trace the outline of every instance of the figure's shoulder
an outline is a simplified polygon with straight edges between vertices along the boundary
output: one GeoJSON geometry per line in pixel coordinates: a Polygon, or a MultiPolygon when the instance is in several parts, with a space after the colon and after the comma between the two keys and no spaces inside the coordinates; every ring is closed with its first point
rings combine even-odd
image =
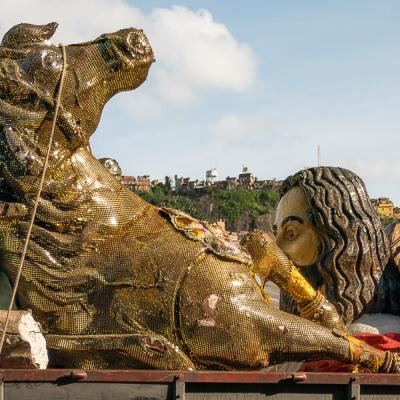
{"type": "Polygon", "coordinates": [[[201,243],[209,250],[220,257],[248,264],[252,263],[251,257],[240,245],[238,239],[235,238],[216,224],[210,224],[200,220],[198,220],[178,210],[163,207],[159,209],[162,215],[167,216],[169,220],[175,228],[185,234],[189,239],[202,242],[201,243]]]}

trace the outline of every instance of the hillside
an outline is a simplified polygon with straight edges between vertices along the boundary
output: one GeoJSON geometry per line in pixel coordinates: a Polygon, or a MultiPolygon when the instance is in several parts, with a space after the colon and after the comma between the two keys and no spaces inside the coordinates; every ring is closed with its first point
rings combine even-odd
{"type": "Polygon", "coordinates": [[[224,220],[226,225],[226,229],[232,231],[246,231],[256,229],[271,230],[274,211],[279,199],[278,193],[274,190],[269,189],[255,190],[246,190],[242,189],[234,190],[217,189],[210,187],[193,191],[186,194],[178,194],[173,191],[169,185],[161,184],[153,188],[150,193],[140,192],[135,192],[147,201],[154,205],[159,206],[169,207],[181,210],[199,219],[215,222],[220,219],[224,220]]]}

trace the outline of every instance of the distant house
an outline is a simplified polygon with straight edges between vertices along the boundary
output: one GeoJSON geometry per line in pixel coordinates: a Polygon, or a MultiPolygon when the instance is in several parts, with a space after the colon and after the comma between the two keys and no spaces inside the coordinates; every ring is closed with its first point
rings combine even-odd
{"type": "Polygon", "coordinates": [[[209,184],[213,184],[217,181],[218,181],[219,174],[216,168],[212,168],[214,169],[208,170],[206,172],[206,182],[209,184]]]}
{"type": "Polygon", "coordinates": [[[239,183],[238,179],[235,177],[229,177],[229,175],[226,179],[226,189],[230,190],[234,190],[238,188],[239,183]]]}
{"type": "Polygon", "coordinates": [[[145,176],[140,176],[136,177],[132,176],[123,176],[122,179],[122,184],[123,184],[129,189],[133,191],[151,192],[151,186],[150,177],[147,175],[143,175],[145,176]]]}
{"type": "Polygon", "coordinates": [[[145,175],[143,176],[139,176],[137,177],[136,186],[136,191],[146,192],[150,192],[151,190],[151,186],[150,177],[149,175],[145,175]]]}
{"type": "Polygon", "coordinates": [[[178,175],[175,175],[174,178],[175,184],[175,188],[176,192],[181,193],[187,192],[188,188],[188,185],[190,181],[190,178],[188,177],[178,177],[178,175]]]}
{"type": "Polygon", "coordinates": [[[243,166],[242,173],[238,175],[240,176],[238,177],[239,185],[240,187],[249,190],[254,189],[254,184],[256,180],[256,178],[249,172],[247,167],[243,166]]]}
{"type": "Polygon", "coordinates": [[[122,184],[126,186],[127,188],[131,190],[135,190],[136,184],[136,178],[133,176],[122,176],[122,184]]]}
{"type": "Polygon", "coordinates": [[[221,180],[223,181],[218,181],[214,182],[213,186],[214,188],[222,190],[227,189],[227,181],[225,180],[221,180]]]}
{"type": "Polygon", "coordinates": [[[264,189],[275,190],[279,190],[282,184],[282,181],[279,181],[275,179],[265,180],[258,180],[257,177],[254,183],[254,189],[257,190],[264,189]]]}
{"type": "MultiPolygon", "coordinates": [[[[228,177],[224,180],[218,180],[219,173],[215,168],[206,171],[206,179],[201,181],[197,179],[193,180],[189,177],[180,177],[177,175],[174,176],[173,188],[175,192],[182,195],[209,187],[222,190],[235,190],[239,189],[252,190],[256,190],[269,189],[278,190],[283,182],[275,179],[265,180],[259,180],[250,172],[249,172],[247,167],[243,167],[242,171],[238,177],[228,177]]],[[[150,190],[163,182],[156,180],[150,181],[150,175],[144,175],[142,176],[122,176],[122,183],[132,191],[150,192],[150,190]]]]}
{"type": "Polygon", "coordinates": [[[392,201],[389,198],[385,197],[380,197],[382,198],[375,199],[371,199],[372,204],[375,206],[376,211],[379,216],[386,217],[393,217],[394,215],[394,205],[392,201]]]}

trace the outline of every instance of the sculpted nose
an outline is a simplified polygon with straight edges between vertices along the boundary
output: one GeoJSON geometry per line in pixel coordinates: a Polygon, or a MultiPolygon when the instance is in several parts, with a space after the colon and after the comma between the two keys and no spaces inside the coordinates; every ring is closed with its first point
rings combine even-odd
{"type": "Polygon", "coordinates": [[[148,55],[152,54],[152,49],[148,40],[142,29],[132,29],[127,35],[126,39],[126,43],[129,50],[135,54],[142,55],[148,55]]]}

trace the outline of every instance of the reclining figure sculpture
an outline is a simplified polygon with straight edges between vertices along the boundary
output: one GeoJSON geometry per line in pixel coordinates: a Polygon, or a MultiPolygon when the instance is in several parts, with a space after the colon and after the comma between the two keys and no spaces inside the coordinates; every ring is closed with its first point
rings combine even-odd
{"type": "MultiPolygon", "coordinates": [[[[323,293],[330,302],[334,303],[346,327],[366,313],[380,313],[400,315],[399,292],[400,275],[390,251],[390,247],[383,227],[373,205],[370,200],[364,182],[354,172],[338,167],[315,167],[300,171],[284,180],[281,189],[282,197],[278,206],[275,224],[277,244],[300,269],[301,273],[314,288],[323,293]],[[306,242],[308,252],[303,250],[306,242]]],[[[296,306],[284,295],[280,302],[281,309],[295,313],[296,306]]]]}
{"type": "Polygon", "coordinates": [[[55,95],[60,84],[64,84],[51,154],[18,290],[18,306],[33,310],[33,315],[43,326],[53,367],[192,369],[216,368],[231,369],[254,369],[284,361],[320,358],[334,358],[354,363],[372,371],[399,372],[399,362],[394,354],[377,350],[346,334],[334,307],[309,285],[268,235],[256,232],[248,236],[242,246],[227,239],[223,231],[174,210],[157,208],[147,203],[127,189],[91,154],[87,143],[98,124],[104,104],[117,92],[136,88],[145,80],[153,58],[152,50],[143,32],[132,28],[101,36],[94,41],[65,47],[65,60],[61,49],[47,42],[57,27],[55,23],[42,26],[23,24],[13,27],[4,37],[0,49],[0,163],[2,214],[0,221],[0,243],[1,265],[12,283],[15,279],[35,200],[55,112],[55,95]],[[257,274],[262,283],[271,278],[296,301],[303,318],[285,313],[269,305],[255,278],[257,274]],[[66,61],[65,79],[60,83],[64,62],[66,61]]]}

